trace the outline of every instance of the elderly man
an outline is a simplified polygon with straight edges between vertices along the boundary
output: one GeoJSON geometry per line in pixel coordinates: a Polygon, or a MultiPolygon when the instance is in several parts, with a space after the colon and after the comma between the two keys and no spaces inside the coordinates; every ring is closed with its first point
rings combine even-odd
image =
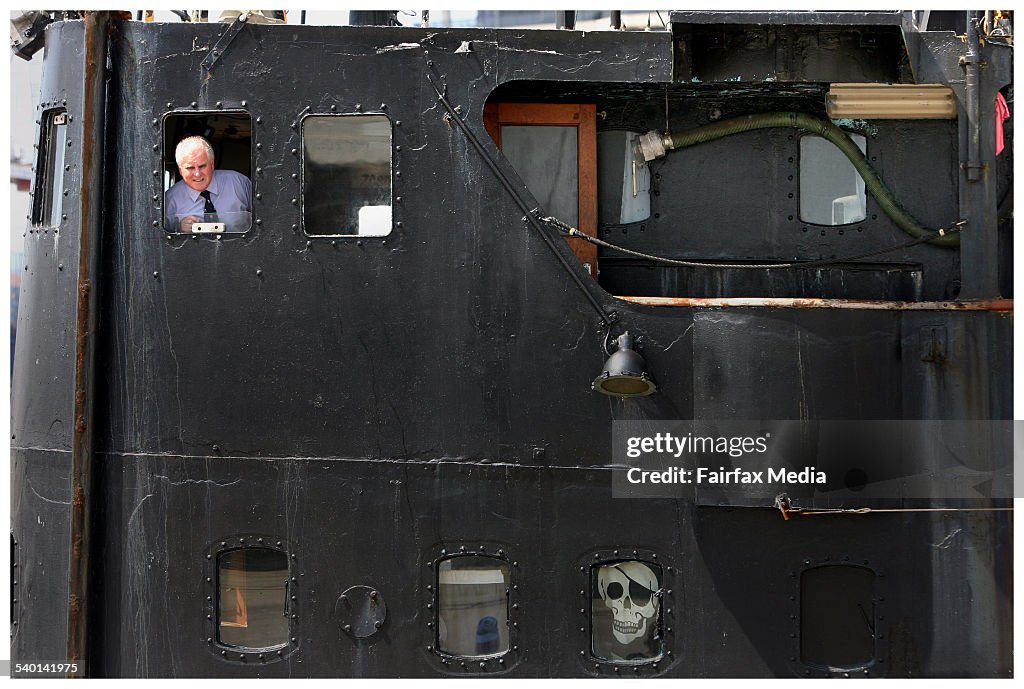
{"type": "Polygon", "coordinates": [[[176,147],[175,157],[181,177],[165,194],[165,207],[166,227],[172,231],[191,232],[194,223],[203,221],[203,215],[220,214],[221,218],[239,217],[230,215],[251,211],[252,205],[251,181],[244,175],[232,170],[214,170],[214,152],[210,144],[201,136],[192,136],[182,140],[176,147]]]}

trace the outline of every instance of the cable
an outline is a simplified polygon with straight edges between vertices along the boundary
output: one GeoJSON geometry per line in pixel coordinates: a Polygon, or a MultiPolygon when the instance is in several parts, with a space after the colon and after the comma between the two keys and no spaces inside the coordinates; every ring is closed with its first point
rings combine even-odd
{"type": "Polygon", "coordinates": [[[773,507],[779,510],[784,520],[788,521],[791,515],[804,516],[837,515],[863,515],[875,513],[931,512],[997,512],[1014,511],[1013,507],[946,508],[869,508],[871,507],[821,509],[793,507],[787,494],[783,493],[776,496],[773,507]]]}
{"type": "Polygon", "coordinates": [[[662,257],[625,248],[586,234],[551,216],[540,217],[539,220],[564,231],[567,236],[577,237],[586,241],[618,252],[656,262],[687,267],[706,268],[762,269],[771,268],[809,268],[846,263],[899,250],[927,242],[939,237],[947,236],[951,233],[958,232],[967,221],[958,221],[950,230],[942,229],[899,245],[857,255],[825,260],[747,264],[682,260],[662,257]]]}

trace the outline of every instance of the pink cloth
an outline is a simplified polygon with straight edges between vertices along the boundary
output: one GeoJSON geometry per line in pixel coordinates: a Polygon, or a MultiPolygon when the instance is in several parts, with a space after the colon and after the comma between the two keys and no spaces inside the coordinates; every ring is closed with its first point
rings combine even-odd
{"type": "Polygon", "coordinates": [[[1005,147],[1004,140],[1003,122],[1009,118],[1010,114],[1007,103],[1002,93],[997,93],[994,105],[995,113],[995,152],[998,156],[1005,147]]]}

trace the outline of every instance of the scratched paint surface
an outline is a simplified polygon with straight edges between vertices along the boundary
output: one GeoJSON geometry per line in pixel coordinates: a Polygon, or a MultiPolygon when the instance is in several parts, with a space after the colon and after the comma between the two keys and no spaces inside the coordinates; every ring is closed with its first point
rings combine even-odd
{"type": "MultiPolygon", "coordinates": [[[[117,676],[428,676],[491,673],[524,676],[613,675],[589,662],[583,596],[595,552],[657,554],[676,601],[665,607],[673,654],[642,673],[684,677],[804,675],[798,643],[799,572],[837,559],[873,569],[878,596],[888,601],[870,674],[1001,676],[1010,667],[1010,518],[997,512],[782,518],[770,504],[738,509],[743,493],[676,501],[610,500],[610,421],[721,416],[728,418],[1005,418],[1010,413],[1011,317],[1005,309],[924,311],[788,308],[781,303],[661,306],[624,302],[597,285],[590,295],[634,335],[660,390],[656,396],[622,402],[589,389],[607,355],[597,313],[436,98],[428,74],[526,201],[534,200],[485,133],[481,117],[487,99],[597,102],[601,127],[663,128],[666,100],[673,129],[780,103],[813,111],[822,87],[809,83],[693,79],[679,70],[678,35],[250,26],[239,32],[210,71],[202,68],[220,26],[121,24],[113,35],[110,116],[104,221],[96,439],[99,499],[93,591],[96,674],[117,676]],[[242,237],[169,238],[151,226],[159,217],[161,120],[169,112],[217,111],[217,102],[253,116],[254,228],[242,237]],[[299,114],[385,112],[392,124],[396,226],[387,238],[339,240],[303,236],[294,199],[301,194],[299,114]],[[288,652],[259,660],[210,642],[208,553],[217,543],[258,535],[278,536],[293,555],[288,652]],[[503,666],[443,664],[435,652],[431,557],[481,547],[505,550],[520,597],[514,650],[503,666]],[[388,621],[377,636],[353,642],[332,615],[340,592],[357,585],[374,586],[388,602],[388,621]]],[[[14,533],[40,545],[13,654],[44,648],[58,657],[65,634],[41,623],[49,615],[66,620],[67,480],[74,274],[65,282],[51,236],[31,249],[21,327],[32,348],[18,348],[14,394],[14,533]]],[[[605,227],[631,246],[748,257],[779,241],[798,254],[860,249],[897,236],[883,220],[859,233],[811,236],[787,218],[791,141],[783,134],[739,140],[708,154],[664,163],[649,226],[605,227]],[[756,217],[744,212],[737,160],[780,193],[755,197],[756,217]]],[[[895,144],[912,125],[879,125],[884,168],[935,217],[951,214],[955,131],[947,124],[925,126],[927,174],[911,174],[910,144],[895,144]]],[[[951,299],[957,266],[948,253],[916,246],[897,258],[922,276],[877,290],[894,299],[951,299]]],[[[50,70],[45,99],[80,93],[80,72],[50,70]]],[[[72,24],[49,29],[69,46],[80,38],[72,24]]],[[[61,236],[59,250],[78,254],[73,239],[61,236]]],[[[825,504],[814,492],[797,497],[805,505],[825,504]]]]}

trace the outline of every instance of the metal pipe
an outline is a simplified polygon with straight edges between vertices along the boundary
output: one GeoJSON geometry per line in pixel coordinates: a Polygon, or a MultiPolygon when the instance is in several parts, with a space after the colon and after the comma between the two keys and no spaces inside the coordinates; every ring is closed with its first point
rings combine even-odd
{"type": "Polygon", "coordinates": [[[975,10],[967,11],[966,29],[967,45],[967,54],[963,62],[965,69],[965,108],[967,112],[968,126],[967,176],[968,182],[977,182],[980,178],[980,109],[980,44],[978,26],[979,12],[975,10]]]}
{"type": "Polygon", "coordinates": [[[84,78],[82,120],[82,171],[80,191],[80,247],[77,288],[77,311],[73,439],[71,463],[72,500],[71,511],[67,640],[67,661],[78,665],[78,673],[69,673],[70,677],[88,675],[88,619],[91,524],[92,508],[95,363],[98,296],[99,235],[102,221],[102,208],[106,65],[112,12],[88,12],[84,19],[84,78]]]}
{"type": "Polygon", "coordinates": [[[576,11],[555,11],[555,28],[558,29],[572,30],[575,28],[576,16],[576,11]]]}
{"type": "Polygon", "coordinates": [[[610,11],[610,28],[614,30],[621,30],[622,25],[621,16],[621,11],[614,11],[610,11]]]}
{"type": "Polygon", "coordinates": [[[782,298],[778,297],[764,298],[689,298],[615,295],[614,298],[647,306],[693,308],[766,308],[823,309],[902,311],[979,311],[1001,313],[1013,313],[1013,299],[991,299],[964,301],[924,302],[858,300],[811,298],[782,298]]]}

